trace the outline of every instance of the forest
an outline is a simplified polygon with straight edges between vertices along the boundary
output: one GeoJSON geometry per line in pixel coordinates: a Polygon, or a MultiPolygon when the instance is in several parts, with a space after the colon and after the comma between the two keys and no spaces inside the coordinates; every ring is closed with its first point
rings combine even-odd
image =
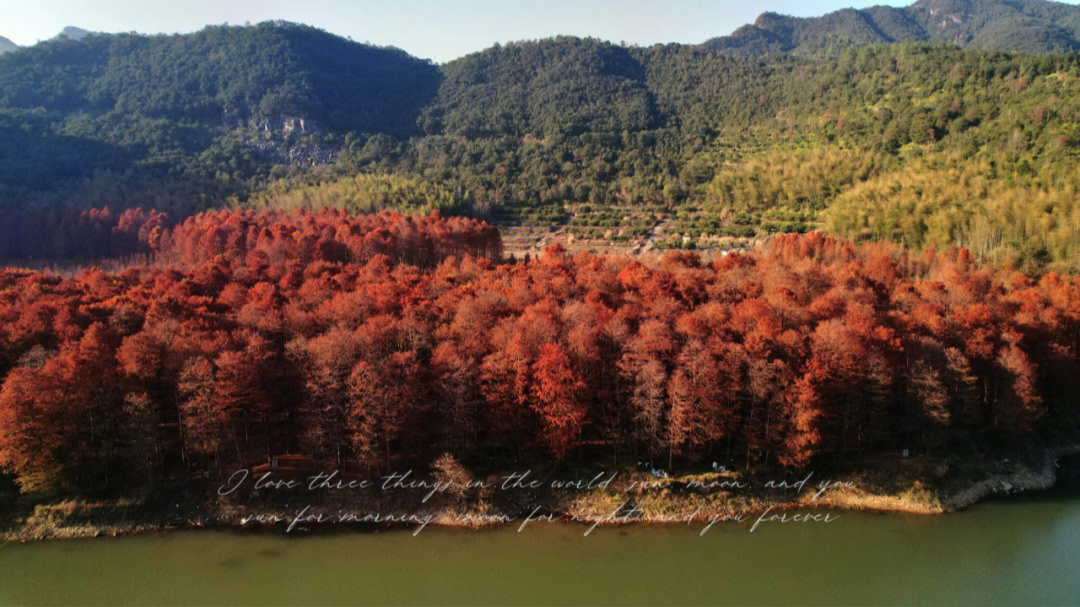
{"type": "Polygon", "coordinates": [[[446,453],[481,474],[503,463],[551,462],[569,467],[648,461],[691,471],[711,460],[733,469],[800,470],[824,464],[842,471],[909,453],[926,461],[990,462],[1031,456],[1076,438],[1080,415],[1072,399],[1080,387],[1080,114],[1080,11],[1037,0],[922,0],[908,8],[843,11],[808,21],[768,14],[728,38],[642,47],[568,36],[500,44],[441,65],[290,22],[214,26],[185,35],[98,34],[49,40],[0,55],[0,440],[0,481],[26,492],[111,497],[178,479],[199,481],[285,456],[362,475],[406,465],[423,469],[446,453]]]}
{"type": "Polygon", "coordinates": [[[328,208],[319,211],[214,211],[171,225],[154,212],[130,211],[116,219],[101,211],[83,219],[115,237],[87,246],[145,255],[109,272],[96,267],[62,274],[12,268],[0,270],[0,461],[24,492],[60,491],[78,495],[113,495],[173,478],[218,478],[220,471],[294,453],[331,468],[371,473],[402,465],[424,467],[446,452],[480,472],[507,461],[628,462],[644,457],[692,468],[704,459],[730,466],[800,468],[825,462],[847,468],[906,449],[929,458],[1018,456],[1076,436],[1080,416],[1074,402],[1080,376],[1080,278],[1048,272],[1037,278],[980,262],[956,246],[915,252],[885,242],[858,244],[818,233],[774,236],[760,250],[709,256],[674,250],[659,257],[573,253],[555,244],[533,259],[505,256],[497,230],[481,220],[388,212],[362,216],[328,208]]]}
{"type": "MultiPolygon", "coordinates": [[[[317,209],[328,205],[353,211],[441,212],[486,220],[507,231],[521,226],[550,229],[587,243],[653,244],[658,248],[743,249],[775,233],[821,231],[859,242],[888,239],[915,248],[956,243],[989,261],[1034,272],[1078,270],[1077,107],[1080,65],[1075,55],[1011,48],[1005,35],[1001,44],[950,44],[943,39],[899,36],[873,44],[847,44],[831,52],[730,53],[710,45],[622,46],[594,39],[563,37],[501,45],[437,66],[397,50],[356,43],[307,26],[267,22],[251,27],[215,26],[193,34],[168,36],[106,35],[44,42],[0,57],[0,216],[41,208],[60,217],[72,210],[154,208],[178,220],[215,208],[317,209]]],[[[1009,2],[968,23],[995,23],[1018,4],[1009,2]]],[[[1029,1],[1025,19],[1051,19],[1029,1]]]]}

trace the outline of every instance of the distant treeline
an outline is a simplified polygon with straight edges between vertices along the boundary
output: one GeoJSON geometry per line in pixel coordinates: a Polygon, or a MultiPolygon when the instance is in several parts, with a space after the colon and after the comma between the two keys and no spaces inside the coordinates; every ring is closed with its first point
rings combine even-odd
{"type": "Polygon", "coordinates": [[[64,212],[39,209],[0,213],[0,228],[8,237],[0,243],[0,261],[30,261],[44,264],[87,265],[107,260],[122,262],[154,260],[162,264],[193,264],[225,256],[232,257],[259,256],[270,261],[294,260],[302,263],[319,260],[360,263],[381,254],[397,260],[427,268],[448,256],[474,255],[498,259],[503,249],[497,229],[481,221],[457,217],[443,219],[436,210],[429,215],[416,217],[391,214],[354,215],[340,210],[279,212],[271,211],[221,211],[198,214],[174,225],[164,213],[135,208],[116,215],[107,208],[64,212]]]}
{"type": "Polygon", "coordinates": [[[129,209],[117,214],[107,208],[101,209],[59,211],[54,209],[12,209],[0,211],[0,232],[5,236],[0,241],[0,262],[78,263],[86,264],[105,259],[121,259],[151,253],[150,242],[159,238],[162,230],[172,225],[165,213],[147,212],[140,208],[129,209]]]}

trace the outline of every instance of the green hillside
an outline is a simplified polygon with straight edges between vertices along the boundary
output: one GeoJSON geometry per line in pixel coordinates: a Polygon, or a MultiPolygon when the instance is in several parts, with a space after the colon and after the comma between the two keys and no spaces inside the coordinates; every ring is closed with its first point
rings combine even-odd
{"type": "MultiPolygon", "coordinates": [[[[152,206],[179,216],[222,205],[428,209],[485,217],[506,227],[533,226],[587,243],[677,247],[740,247],[776,232],[824,229],[854,238],[896,240],[911,246],[960,243],[992,259],[1030,267],[1080,268],[1080,177],[1075,170],[1080,132],[1080,62],[1076,55],[974,50],[937,42],[905,42],[851,47],[831,53],[787,52],[746,57],[714,52],[707,46],[665,45],[640,48],[566,37],[497,46],[438,67],[397,50],[362,45],[303,25],[268,23],[252,27],[215,27],[184,36],[91,35],[79,40],[54,40],[0,58],[0,203],[11,209],[77,206],[152,206]]],[[[829,16],[838,23],[888,22],[892,32],[923,27],[913,14],[932,5],[919,2],[909,9],[850,11],[829,16]]],[[[1060,6],[1029,3],[1001,3],[1035,15],[1060,6]]]]}
{"type": "Polygon", "coordinates": [[[97,191],[154,192],[185,190],[188,197],[219,196],[242,191],[279,159],[257,152],[259,145],[249,134],[272,131],[331,138],[349,132],[376,132],[405,136],[417,132],[416,118],[435,93],[440,77],[437,67],[399,51],[358,44],[306,26],[268,22],[254,27],[211,27],[194,34],[166,36],[93,35],[77,40],[60,38],[0,57],[0,155],[6,159],[2,193],[17,197],[47,189],[97,198],[97,191]],[[27,136],[39,142],[24,156],[27,136]]]}
{"type": "Polygon", "coordinates": [[[754,23],[738,29],[732,35],[711,39],[703,45],[713,51],[745,57],[785,52],[807,55],[832,55],[855,46],[911,41],[947,43],[970,49],[1049,53],[1074,52],[1080,48],[1080,7],[1046,0],[920,0],[906,7],[877,6],[863,10],[845,9],[819,17],[799,18],[764,12],[754,23]]]}

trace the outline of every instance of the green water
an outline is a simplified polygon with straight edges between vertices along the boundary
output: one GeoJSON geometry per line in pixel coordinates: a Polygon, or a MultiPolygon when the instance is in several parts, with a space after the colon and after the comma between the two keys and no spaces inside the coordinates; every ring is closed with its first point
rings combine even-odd
{"type": "Polygon", "coordinates": [[[702,537],[696,527],[633,527],[598,529],[585,538],[584,527],[562,524],[533,524],[520,533],[510,527],[484,531],[427,529],[414,538],[409,531],[355,532],[315,536],[213,531],[189,531],[118,538],[3,545],[0,549],[0,602],[20,604],[557,604],[1080,604],[1080,498],[1052,495],[982,504],[962,514],[934,517],[842,513],[834,523],[762,524],[753,532],[736,523],[718,524],[702,537]]]}

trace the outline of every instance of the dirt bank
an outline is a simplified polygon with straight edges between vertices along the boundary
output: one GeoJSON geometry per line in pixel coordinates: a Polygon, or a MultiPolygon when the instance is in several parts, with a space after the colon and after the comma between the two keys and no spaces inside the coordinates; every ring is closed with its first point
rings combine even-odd
{"type": "Polygon", "coordinates": [[[0,541],[22,541],[92,537],[181,528],[271,528],[294,533],[338,527],[363,528],[397,525],[477,528],[523,520],[532,515],[585,523],[626,524],[689,522],[752,515],[766,509],[785,510],[830,509],[906,513],[926,515],[959,511],[995,494],[1048,489],[1056,483],[1059,458],[1080,453],[1079,445],[1052,450],[1037,465],[1014,463],[1007,470],[983,471],[965,480],[952,478],[947,482],[864,474],[828,479],[796,475],[778,485],[729,472],[688,474],[662,479],[634,470],[618,470],[619,483],[591,489],[507,495],[490,491],[465,497],[422,499],[420,495],[336,494],[329,496],[291,496],[256,494],[223,497],[210,490],[203,497],[187,494],[181,499],[132,499],[93,502],[73,500],[34,504],[21,503],[21,512],[7,518],[0,541]]]}

